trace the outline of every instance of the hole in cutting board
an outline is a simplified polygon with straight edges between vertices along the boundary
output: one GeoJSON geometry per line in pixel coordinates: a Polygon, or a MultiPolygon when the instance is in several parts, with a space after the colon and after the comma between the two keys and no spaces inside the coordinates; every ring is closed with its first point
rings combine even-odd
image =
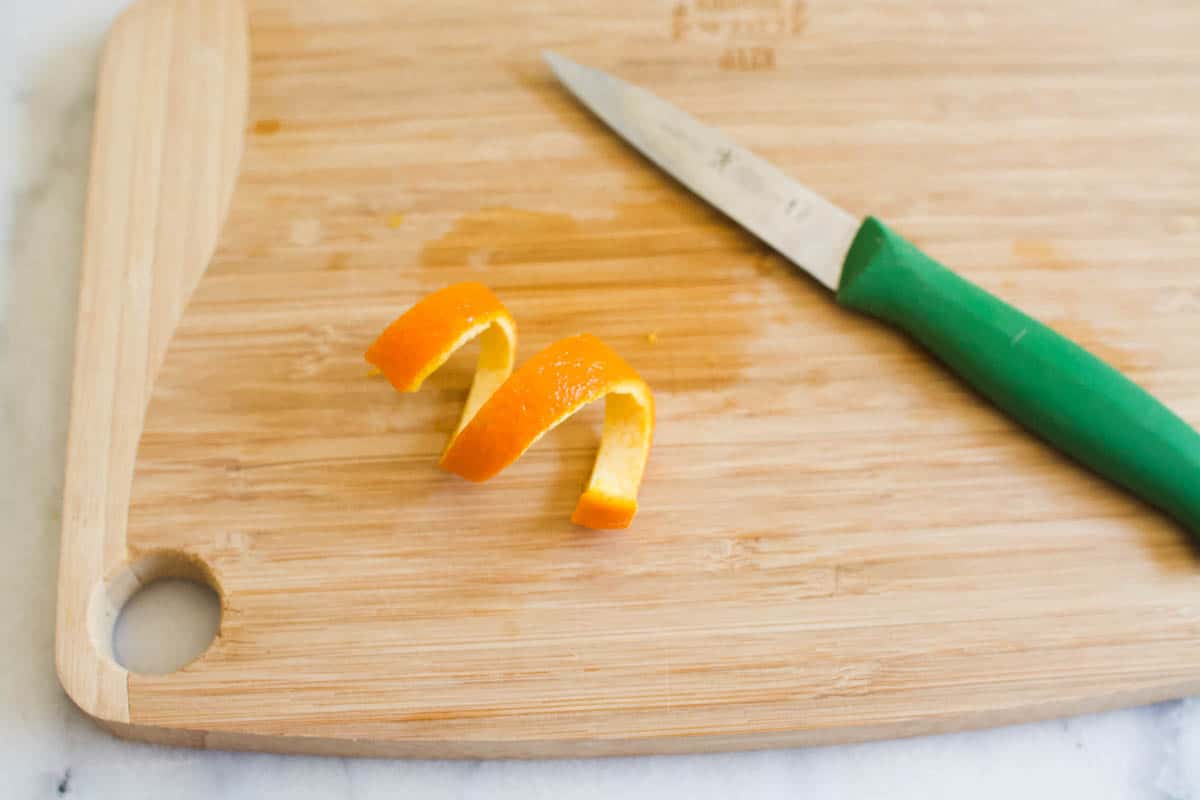
{"type": "Polygon", "coordinates": [[[220,624],[220,599],[214,590],[206,585],[182,578],[162,578],[142,587],[126,602],[119,615],[113,631],[113,655],[119,664],[132,672],[146,674],[167,674],[186,666],[205,652],[215,637],[220,624]]]}
{"type": "Polygon", "coordinates": [[[131,672],[146,674],[167,674],[186,666],[206,651],[219,632],[221,609],[220,587],[208,566],[195,555],[178,551],[163,550],[150,553],[121,566],[95,589],[89,611],[89,628],[93,645],[105,657],[131,672]]]}

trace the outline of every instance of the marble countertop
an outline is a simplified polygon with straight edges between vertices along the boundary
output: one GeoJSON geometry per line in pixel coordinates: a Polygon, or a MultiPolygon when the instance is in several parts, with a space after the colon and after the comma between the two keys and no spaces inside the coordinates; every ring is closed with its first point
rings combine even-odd
{"type": "Polygon", "coordinates": [[[0,625],[9,648],[0,661],[0,795],[15,798],[362,798],[408,796],[428,798],[566,798],[889,797],[1054,798],[1200,798],[1200,698],[1122,711],[993,730],[871,744],[723,755],[526,762],[438,762],[335,759],[178,750],[126,742],[101,731],[76,710],[58,686],[53,663],[54,602],[63,463],[85,184],[97,62],[106,29],[126,0],[43,0],[33,3],[8,2],[1,22],[0,171],[0,402],[0,504],[7,557],[0,562],[0,625]]]}

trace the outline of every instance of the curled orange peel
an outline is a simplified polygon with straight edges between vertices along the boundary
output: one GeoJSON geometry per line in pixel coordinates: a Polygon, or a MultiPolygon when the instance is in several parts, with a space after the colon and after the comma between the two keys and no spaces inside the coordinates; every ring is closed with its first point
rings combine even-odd
{"type": "Polygon", "coordinates": [[[557,341],[524,363],[485,403],[450,444],[440,461],[442,467],[471,481],[485,481],[503,470],[550,430],[590,402],[606,397],[605,417],[600,446],[590,479],[571,518],[573,522],[591,528],[627,528],[637,510],[637,494],[646,462],[653,429],[653,398],[649,387],[624,360],[594,335],[584,334],[557,341]]]}
{"type": "Polygon", "coordinates": [[[401,392],[416,392],[426,378],[441,366],[460,348],[478,336],[481,346],[474,378],[455,435],[462,429],[488,397],[492,395],[512,372],[516,349],[516,323],[498,298],[483,283],[467,282],[452,285],[429,294],[388,326],[366,351],[365,358],[387,378],[394,388],[401,392]]]}
{"type": "Polygon", "coordinates": [[[544,435],[587,404],[605,397],[605,416],[599,451],[590,478],[571,518],[576,524],[595,529],[627,528],[637,511],[637,495],[648,455],[654,424],[654,404],[651,389],[631,366],[594,335],[584,334],[563,339],[545,348],[510,375],[515,345],[515,325],[501,303],[482,284],[458,284],[431,294],[390,325],[367,352],[367,360],[380,368],[398,390],[413,391],[459,347],[479,335],[484,347],[463,415],[440,460],[441,467],[473,482],[484,482],[502,471],[544,435]],[[499,330],[490,341],[487,337],[492,330],[499,330]]]}

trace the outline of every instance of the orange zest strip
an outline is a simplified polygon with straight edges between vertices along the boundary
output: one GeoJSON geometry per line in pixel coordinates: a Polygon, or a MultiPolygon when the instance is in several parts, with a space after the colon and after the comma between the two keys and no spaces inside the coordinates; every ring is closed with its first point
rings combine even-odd
{"type": "Polygon", "coordinates": [[[443,468],[477,483],[489,479],[512,463],[541,437],[590,402],[606,397],[606,412],[600,447],[590,479],[571,518],[574,523],[597,529],[626,528],[637,511],[637,494],[648,456],[654,424],[653,396],[648,386],[631,366],[594,335],[584,334],[557,341],[522,365],[482,406],[450,444],[440,462],[443,468]]]}
{"type": "Polygon", "coordinates": [[[516,344],[516,323],[497,297],[481,283],[455,284],[428,295],[388,326],[367,351],[366,360],[381,371],[398,391],[413,392],[460,347],[479,336],[481,351],[473,383],[458,426],[440,460],[441,467],[476,483],[487,480],[505,469],[540,438],[588,403],[606,398],[604,426],[599,450],[590,479],[570,519],[577,524],[596,529],[627,528],[637,511],[637,495],[646,464],[654,426],[653,393],[635,370],[597,337],[587,334],[566,338],[546,348],[512,373],[516,344]]]}
{"type": "Polygon", "coordinates": [[[484,285],[474,281],[448,286],[425,297],[388,326],[366,351],[365,359],[383,373],[395,389],[402,392],[416,392],[426,378],[444,364],[454,352],[476,337],[480,339],[481,349],[473,382],[455,434],[473,417],[476,411],[496,390],[512,372],[516,348],[516,325],[511,315],[498,298],[484,285]]]}

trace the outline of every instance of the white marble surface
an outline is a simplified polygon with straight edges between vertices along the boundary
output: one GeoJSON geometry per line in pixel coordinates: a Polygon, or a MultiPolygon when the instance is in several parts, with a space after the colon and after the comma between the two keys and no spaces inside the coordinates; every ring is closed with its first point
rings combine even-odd
{"type": "Polygon", "coordinates": [[[710,756],[532,762],[420,762],[307,758],[166,749],[116,740],[89,723],[61,693],[54,672],[52,647],[59,512],[84,191],[97,56],[105,29],[125,0],[6,0],[0,13],[0,233],[0,531],[6,554],[0,561],[0,640],[9,643],[0,659],[0,798],[361,798],[410,796],[428,798],[581,798],[876,797],[1063,798],[1200,798],[1200,698],[1105,714],[996,730],[867,745],[710,756]]]}

